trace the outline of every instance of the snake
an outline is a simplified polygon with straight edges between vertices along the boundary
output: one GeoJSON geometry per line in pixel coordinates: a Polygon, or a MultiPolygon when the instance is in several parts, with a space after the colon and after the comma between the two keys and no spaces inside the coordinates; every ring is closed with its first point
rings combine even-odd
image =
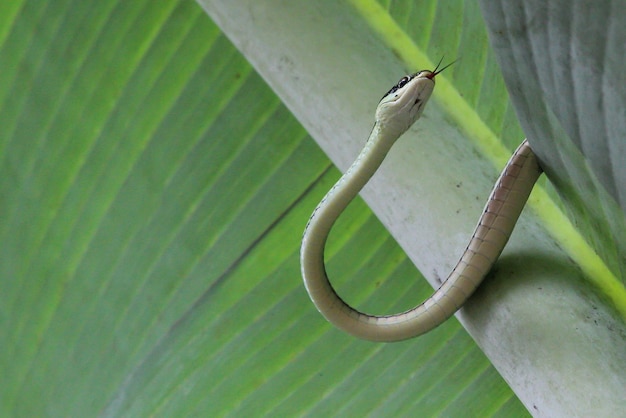
{"type": "Polygon", "coordinates": [[[328,236],[336,220],[374,174],[398,138],[404,134],[420,117],[435,87],[435,77],[451,63],[438,71],[439,63],[434,70],[423,70],[403,77],[381,99],[376,109],[374,126],[369,137],[357,158],[317,205],[307,223],[303,234],[300,255],[301,271],[306,290],[317,309],[328,321],[340,329],[362,339],[380,342],[401,341],[421,335],[442,324],[462,307],[481,283],[500,255],[508,240],[537,180],[543,171],[526,138],[512,155],[495,183],[467,247],[449,275],[428,299],[413,308],[401,313],[379,316],[361,312],[348,304],[338,295],[329,280],[325,266],[324,252],[328,236]]]}

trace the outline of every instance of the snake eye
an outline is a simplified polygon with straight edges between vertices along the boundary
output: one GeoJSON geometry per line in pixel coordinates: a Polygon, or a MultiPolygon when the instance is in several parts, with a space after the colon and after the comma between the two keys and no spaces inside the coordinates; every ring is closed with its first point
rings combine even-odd
{"type": "Polygon", "coordinates": [[[397,89],[399,89],[406,85],[411,79],[411,77],[407,76],[405,76],[401,79],[400,79],[396,86],[397,89]]]}
{"type": "Polygon", "coordinates": [[[409,76],[407,75],[400,79],[398,83],[391,88],[383,97],[381,100],[393,94],[398,90],[405,86],[408,82],[412,80],[414,76],[409,76]]]}

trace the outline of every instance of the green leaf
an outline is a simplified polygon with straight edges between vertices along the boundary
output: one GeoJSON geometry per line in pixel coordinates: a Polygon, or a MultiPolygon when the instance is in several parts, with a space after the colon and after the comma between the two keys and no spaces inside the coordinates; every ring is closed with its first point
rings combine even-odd
{"type": "MultiPolygon", "coordinates": [[[[395,13],[397,2],[388,4],[396,20],[378,3],[366,0],[349,2],[352,8],[335,2],[318,2],[306,5],[265,2],[232,1],[227,4],[206,0],[204,6],[340,168],[346,168],[363,144],[375,105],[367,106],[369,93],[375,90],[383,92],[406,71],[432,67],[443,52],[472,55],[468,66],[462,60],[439,77],[434,97],[419,123],[396,144],[385,163],[361,194],[433,286],[437,286],[465,246],[474,221],[500,167],[523,136],[495,67],[495,57],[479,51],[488,47],[485,36],[477,36],[476,6],[462,2],[402,3],[401,12],[395,13]]],[[[532,213],[526,212],[493,273],[457,316],[530,410],[549,415],[596,414],[624,408],[621,395],[610,382],[626,382],[626,369],[613,367],[626,361],[623,345],[626,294],[619,272],[601,252],[572,224],[540,184],[529,201],[532,213]],[[588,393],[594,393],[594,403],[588,401],[588,393]]],[[[523,13],[505,17],[511,19],[527,16],[523,13]]],[[[366,304],[355,304],[367,310],[366,304]]]]}
{"type": "MultiPolygon", "coordinates": [[[[519,402],[455,320],[421,340],[386,346],[357,341],[329,327],[310,304],[299,279],[298,252],[300,235],[310,211],[339,174],[277,98],[196,4],[188,2],[57,2],[4,2],[0,14],[0,162],[1,273],[0,296],[1,367],[0,416],[184,416],[325,414],[339,411],[348,415],[375,410],[389,414],[426,410],[438,411],[471,410],[477,415],[524,411],[519,402]],[[493,396],[479,398],[471,394],[488,390],[493,396]],[[415,383],[419,383],[421,396],[415,396],[415,383]]],[[[368,300],[377,309],[397,309],[411,302],[385,297],[400,290],[426,298],[429,288],[400,249],[361,201],[356,202],[334,234],[329,260],[340,284],[356,300],[368,300]],[[356,278],[365,271],[376,275],[377,281],[361,285],[356,278]]]]}
{"type": "MultiPolygon", "coordinates": [[[[375,101],[405,70],[426,66],[457,49],[478,49],[450,69],[451,82],[443,78],[417,133],[432,145],[444,137],[453,150],[416,152],[407,142],[397,150],[422,172],[399,183],[403,193],[433,203],[451,189],[446,205],[457,217],[415,206],[406,217],[398,212],[380,216],[387,227],[399,218],[421,217],[433,223],[428,233],[412,232],[428,261],[415,260],[427,277],[443,275],[461,249],[477,212],[458,203],[472,201],[479,207],[495,171],[492,161],[506,154],[499,139],[512,146],[522,137],[475,4],[394,2],[382,9],[370,1],[348,6],[334,2],[222,2],[222,14],[211,15],[221,25],[231,17],[250,18],[239,30],[261,28],[273,20],[271,11],[294,13],[270,31],[274,41],[261,47],[233,36],[246,57],[239,53],[197,4],[191,2],[37,1],[0,2],[0,342],[0,416],[10,416],[527,416],[527,411],[455,318],[420,339],[394,344],[374,344],[353,339],[327,324],[309,301],[300,279],[298,254],[300,236],[310,212],[340,174],[309,135],[331,137],[344,152],[334,159],[345,167],[369,130],[375,101]],[[487,132],[487,144],[498,143],[497,157],[460,162],[455,176],[428,174],[432,164],[444,167],[466,154],[477,155],[472,132],[487,132]],[[307,73],[285,42],[330,40],[301,50],[310,60],[307,73]],[[462,122],[448,107],[465,97],[472,114],[462,122]],[[337,56],[330,47],[348,41],[356,53],[337,56]],[[348,73],[337,62],[347,57],[361,62],[348,73]],[[394,57],[416,49],[418,53],[402,63],[394,57]],[[307,32],[301,20],[314,22],[317,32],[307,32]],[[357,30],[358,36],[341,37],[345,28],[357,30]],[[474,82],[477,69],[486,82],[474,82]],[[289,107],[307,128],[299,126],[289,107]],[[364,60],[359,50],[374,54],[364,60]],[[467,167],[478,171],[470,179],[467,167]],[[303,93],[291,85],[309,88],[303,93]]],[[[427,297],[432,288],[360,198],[350,207],[333,232],[327,253],[329,271],[342,296],[363,309],[385,313],[404,309],[427,297]]],[[[492,339],[512,341],[506,333],[493,336],[496,324],[520,293],[510,293],[497,278],[511,269],[526,298],[530,288],[542,286],[546,299],[555,292],[586,289],[573,263],[560,264],[566,256],[553,249],[527,273],[559,266],[564,278],[553,285],[521,274],[514,253],[538,235],[535,219],[520,226],[532,238],[513,244],[495,273],[460,317],[476,337],[476,323],[492,339]],[[496,297],[510,304],[498,309],[496,297]]],[[[589,312],[587,296],[569,316],[585,320],[573,329],[555,322],[549,333],[526,311],[514,311],[507,326],[544,351],[537,356],[553,363],[557,377],[571,364],[566,347],[550,346],[550,333],[584,351],[589,328],[606,330],[605,307],[589,312]]],[[[520,377],[542,377],[542,370],[519,366],[517,346],[494,353],[481,335],[477,339],[500,369],[506,360],[531,373],[520,377]]],[[[591,339],[597,347],[620,347],[620,323],[612,323],[613,339],[591,339]]],[[[599,356],[581,351],[580,373],[599,356]]]]}
{"type": "Polygon", "coordinates": [[[626,16],[622,8],[615,9],[610,2],[597,2],[593,7],[583,4],[558,3],[539,13],[543,6],[541,2],[483,2],[483,7],[499,63],[510,90],[517,92],[512,97],[522,125],[557,191],[564,201],[566,210],[586,239],[619,282],[603,279],[596,281],[606,294],[616,294],[615,286],[623,288],[626,283],[626,218],[624,214],[626,207],[626,173],[623,162],[626,157],[625,136],[626,76],[622,68],[626,31],[621,23],[626,16]],[[525,8],[531,13],[518,13],[525,8]]]}

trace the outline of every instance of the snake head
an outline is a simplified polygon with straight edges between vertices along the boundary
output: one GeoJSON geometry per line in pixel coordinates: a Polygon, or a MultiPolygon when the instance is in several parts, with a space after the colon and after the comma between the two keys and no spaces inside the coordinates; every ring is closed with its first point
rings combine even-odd
{"type": "Polygon", "coordinates": [[[438,69],[443,59],[443,56],[434,70],[423,70],[413,74],[404,77],[393,87],[389,90],[381,100],[376,111],[376,122],[385,125],[386,129],[399,136],[409,129],[412,125],[421,115],[426,103],[430,97],[435,85],[435,76],[456,62],[456,60],[440,69],[438,69]]]}
{"type": "Polygon", "coordinates": [[[400,135],[410,128],[415,121],[420,117],[426,103],[430,97],[435,85],[434,77],[437,73],[426,70],[414,74],[403,77],[381,100],[376,111],[376,122],[385,125],[386,129],[392,130],[398,135],[400,135]]]}

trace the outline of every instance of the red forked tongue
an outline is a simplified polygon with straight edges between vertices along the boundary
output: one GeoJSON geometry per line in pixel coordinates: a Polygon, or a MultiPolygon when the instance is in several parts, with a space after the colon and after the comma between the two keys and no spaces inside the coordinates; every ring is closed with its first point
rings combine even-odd
{"type": "Polygon", "coordinates": [[[443,59],[443,55],[436,67],[430,75],[425,77],[430,79],[434,79],[436,75],[440,73],[444,70],[449,67],[457,61],[458,59],[453,61],[439,70],[438,69],[443,59]]]}

